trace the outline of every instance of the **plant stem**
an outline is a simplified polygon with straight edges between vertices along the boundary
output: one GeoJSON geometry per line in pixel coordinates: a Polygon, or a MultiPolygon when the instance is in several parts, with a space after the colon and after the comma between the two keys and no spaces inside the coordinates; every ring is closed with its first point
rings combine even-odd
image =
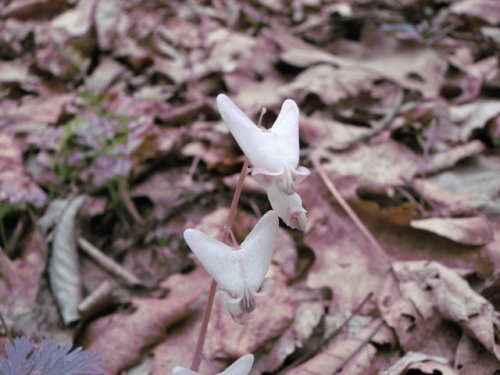
{"type": "Polygon", "coordinates": [[[350,218],[383,260],[390,264],[390,259],[382,247],[353,210],[350,206],[345,200],[335,186],[322,167],[319,160],[312,156],[311,161],[327,188],[348,215],[350,218]]]}
{"type": "MultiPolygon", "coordinates": [[[[191,367],[191,371],[198,371],[202,358],[203,348],[206,337],[210,317],[212,308],[214,302],[217,285],[216,281],[212,279],[209,291],[209,293],[202,320],[202,324],[195,351],[191,367]]],[[[244,181],[248,173],[248,169],[249,163],[247,158],[245,156],[245,159],[232,200],[222,233],[222,242],[227,243],[230,237],[231,230],[230,229],[236,215],[236,210],[243,186],[244,181]]]]}

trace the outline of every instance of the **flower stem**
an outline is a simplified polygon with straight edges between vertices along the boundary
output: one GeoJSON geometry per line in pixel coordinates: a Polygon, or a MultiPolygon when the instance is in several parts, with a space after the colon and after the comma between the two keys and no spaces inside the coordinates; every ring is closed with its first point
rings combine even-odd
{"type": "MultiPolygon", "coordinates": [[[[195,351],[191,367],[191,371],[198,371],[202,358],[203,348],[208,328],[208,325],[215,296],[217,285],[216,281],[212,280],[209,291],[209,293],[202,320],[202,324],[195,351]]],[[[243,187],[244,181],[248,173],[248,169],[249,163],[246,157],[237,183],[228,214],[222,233],[222,242],[227,243],[230,237],[231,229],[236,213],[237,206],[243,187]]]]}
{"type": "Polygon", "coordinates": [[[316,158],[312,156],[311,160],[319,175],[322,180],[330,192],[348,215],[350,218],[372,246],[375,249],[382,260],[390,264],[390,258],[379,243],[350,206],[345,200],[335,186],[322,167],[320,161],[316,158]]]}

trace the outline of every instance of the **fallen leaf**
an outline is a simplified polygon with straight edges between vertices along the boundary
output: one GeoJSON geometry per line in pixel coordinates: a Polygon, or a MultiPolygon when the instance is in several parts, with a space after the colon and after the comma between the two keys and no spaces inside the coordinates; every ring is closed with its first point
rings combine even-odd
{"type": "Polygon", "coordinates": [[[486,244],[492,241],[494,237],[494,235],[487,219],[483,217],[477,216],[478,217],[458,218],[433,218],[417,220],[412,220],[410,225],[414,228],[429,231],[465,245],[477,246],[486,244]]]}
{"type": "Polygon", "coordinates": [[[399,263],[395,265],[395,270],[402,285],[412,289],[412,294],[407,294],[407,298],[411,300],[424,317],[432,317],[434,308],[438,311],[442,318],[453,321],[463,328],[465,332],[480,343],[500,361],[500,346],[495,340],[500,328],[500,318],[491,303],[477,293],[457,274],[448,268],[436,262],[413,262],[399,263]]]}
{"type": "Polygon", "coordinates": [[[0,202],[10,205],[22,205],[28,203],[41,207],[46,203],[47,197],[44,191],[37,185],[33,182],[26,169],[23,163],[21,144],[7,134],[0,134],[0,202]]]}
{"type": "Polygon", "coordinates": [[[161,288],[170,291],[166,297],[159,299],[143,297],[133,297],[131,301],[134,308],[133,313],[120,312],[94,320],[85,330],[82,337],[82,344],[88,349],[99,353],[106,360],[105,369],[111,374],[117,374],[122,370],[134,364],[139,360],[141,351],[160,341],[165,335],[166,329],[182,320],[188,313],[189,307],[204,291],[207,284],[205,273],[201,269],[186,275],[177,274],[170,277],[161,284],[161,288]]]}
{"type": "Polygon", "coordinates": [[[448,364],[448,360],[446,358],[429,355],[421,353],[409,352],[388,369],[379,373],[382,375],[403,375],[410,371],[419,371],[425,373],[432,373],[436,372],[445,375],[454,375],[455,373],[448,364]]]}
{"type": "Polygon", "coordinates": [[[463,0],[453,4],[450,8],[452,13],[460,14],[464,14],[471,17],[479,18],[488,22],[493,25],[498,25],[500,22],[500,8],[498,2],[494,0],[463,0]]]}
{"type": "Polygon", "coordinates": [[[372,87],[373,83],[379,76],[372,72],[359,69],[339,69],[327,64],[321,64],[310,67],[300,74],[289,84],[281,87],[279,91],[283,96],[297,98],[298,102],[303,102],[306,97],[311,94],[318,96],[325,105],[329,106],[349,97],[354,97],[361,92],[368,92],[372,87]]]}
{"type": "Polygon", "coordinates": [[[478,100],[471,103],[449,107],[449,111],[451,119],[454,123],[459,125],[459,136],[461,141],[467,141],[475,129],[483,128],[487,122],[500,114],[500,103],[496,100],[478,100]]]}
{"type": "Polygon", "coordinates": [[[381,319],[374,319],[364,327],[346,335],[340,339],[334,341],[327,346],[322,352],[306,362],[288,371],[287,374],[296,375],[308,373],[313,374],[335,373],[342,374],[363,374],[368,372],[371,368],[371,364],[376,354],[377,350],[375,346],[371,343],[373,337],[382,327],[381,319]]]}
{"type": "Polygon", "coordinates": [[[500,190],[500,158],[493,156],[480,155],[451,169],[447,170],[428,178],[428,181],[453,192],[464,196],[464,202],[470,206],[478,209],[485,214],[497,216],[500,212],[500,202],[498,194],[500,190]]]}
{"type": "Polygon", "coordinates": [[[458,344],[456,354],[455,369],[456,373],[465,375],[474,373],[481,374],[494,374],[496,370],[500,367],[500,361],[492,354],[481,346],[477,344],[475,340],[465,333],[464,332],[458,344]]]}
{"type": "Polygon", "coordinates": [[[78,255],[76,241],[76,217],[80,208],[84,202],[86,196],[79,196],[72,199],[66,199],[64,209],[58,218],[52,234],[51,256],[49,263],[49,273],[50,285],[61,312],[64,323],[67,325],[79,320],[78,306],[82,298],[81,281],[80,277],[78,255]]]}
{"type": "Polygon", "coordinates": [[[369,293],[376,292],[385,278],[389,276],[387,265],[382,264],[371,246],[348,217],[338,213],[328,199],[324,197],[324,189],[317,190],[322,183],[316,174],[312,173],[310,177],[299,186],[299,192],[308,211],[308,222],[304,239],[304,243],[311,248],[316,256],[315,261],[307,276],[307,286],[313,289],[327,286],[332,290],[334,297],[331,302],[331,309],[335,311],[340,309],[352,311],[364,300],[369,293]]]}

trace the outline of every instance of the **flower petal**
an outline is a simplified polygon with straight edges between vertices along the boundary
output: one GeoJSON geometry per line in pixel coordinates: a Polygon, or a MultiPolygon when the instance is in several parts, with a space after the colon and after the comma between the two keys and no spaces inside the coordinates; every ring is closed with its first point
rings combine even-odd
{"type": "Polygon", "coordinates": [[[224,94],[217,95],[217,103],[220,114],[238,144],[253,166],[268,169],[276,172],[283,168],[283,160],[276,151],[277,149],[274,138],[270,132],[265,132],[258,127],[224,94]]]}
{"type": "Polygon", "coordinates": [[[244,289],[244,281],[242,277],[240,267],[238,266],[239,258],[237,254],[240,251],[235,251],[230,247],[222,242],[215,239],[200,231],[193,229],[187,229],[184,233],[184,238],[188,245],[195,254],[207,271],[217,282],[223,288],[235,295],[240,295],[244,289]]]}
{"type": "Polygon", "coordinates": [[[283,158],[284,163],[288,168],[293,169],[297,167],[299,160],[299,109],[295,101],[287,98],[283,104],[276,120],[271,129],[271,133],[275,136],[278,144],[278,151],[283,158]]]}
{"type": "Polygon", "coordinates": [[[197,372],[195,372],[189,369],[181,367],[174,367],[172,370],[172,375],[201,375],[197,372]]]}
{"type": "Polygon", "coordinates": [[[250,372],[254,362],[254,358],[253,354],[247,354],[242,356],[229,367],[224,371],[217,375],[248,375],[250,372]]]}
{"type": "Polygon", "coordinates": [[[273,183],[266,191],[272,208],[276,211],[280,218],[290,227],[304,232],[307,219],[306,215],[307,211],[303,207],[301,198],[297,193],[291,194],[283,193],[277,185],[273,183]]]}
{"type": "Polygon", "coordinates": [[[240,253],[242,268],[246,285],[252,292],[256,292],[262,284],[270,264],[275,243],[277,238],[279,225],[278,215],[275,211],[270,210],[262,217],[241,245],[240,253]]]}

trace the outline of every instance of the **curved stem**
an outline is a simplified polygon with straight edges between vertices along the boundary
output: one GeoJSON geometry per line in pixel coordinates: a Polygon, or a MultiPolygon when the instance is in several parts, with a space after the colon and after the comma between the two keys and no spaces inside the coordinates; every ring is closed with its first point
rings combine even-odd
{"type": "MultiPolygon", "coordinates": [[[[196,346],[191,368],[192,371],[198,371],[202,358],[203,348],[208,328],[212,307],[214,302],[217,285],[216,281],[212,280],[209,291],[209,293],[202,320],[202,325],[196,346]]],[[[246,157],[244,162],[232,200],[226,221],[222,233],[222,241],[227,243],[231,234],[231,227],[234,221],[236,214],[236,210],[246,176],[247,176],[249,163],[246,157]]]]}

